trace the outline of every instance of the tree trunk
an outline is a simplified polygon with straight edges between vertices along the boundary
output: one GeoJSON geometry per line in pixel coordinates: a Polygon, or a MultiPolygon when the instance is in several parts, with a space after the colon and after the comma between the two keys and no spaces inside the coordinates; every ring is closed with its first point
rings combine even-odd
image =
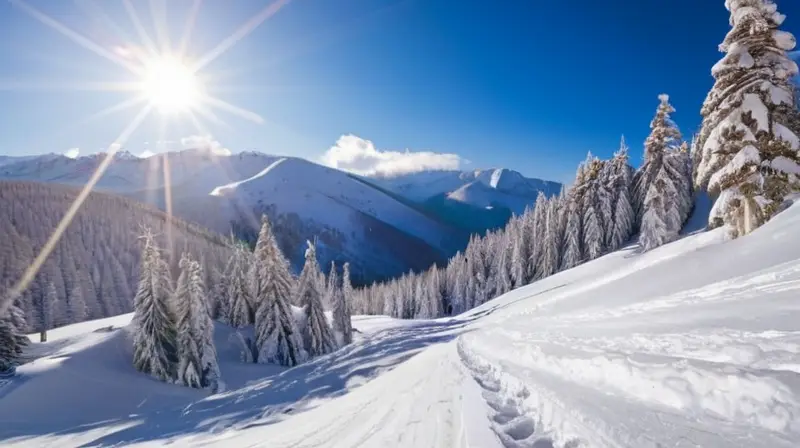
{"type": "Polygon", "coordinates": [[[47,334],[46,330],[40,332],[40,342],[47,342],[47,334]]]}

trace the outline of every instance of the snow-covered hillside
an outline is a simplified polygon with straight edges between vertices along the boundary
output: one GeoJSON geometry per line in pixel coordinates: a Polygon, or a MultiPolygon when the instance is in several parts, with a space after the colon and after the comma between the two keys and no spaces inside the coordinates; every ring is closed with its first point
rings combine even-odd
{"type": "Polygon", "coordinates": [[[509,293],[457,318],[396,323],[383,318],[357,318],[356,328],[375,319],[391,322],[392,328],[379,329],[344,350],[216,396],[201,398],[194,392],[135,376],[120,332],[76,336],[57,351],[19,369],[22,374],[0,390],[0,420],[14,424],[0,426],[0,438],[5,446],[62,446],[130,444],[160,446],[169,440],[178,445],[302,447],[342,446],[487,447],[797,447],[800,433],[800,206],[794,206],[751,234],[733,241],[724,241],[724,230],[698,233],[641,255],[633,246],[509,293]]]}

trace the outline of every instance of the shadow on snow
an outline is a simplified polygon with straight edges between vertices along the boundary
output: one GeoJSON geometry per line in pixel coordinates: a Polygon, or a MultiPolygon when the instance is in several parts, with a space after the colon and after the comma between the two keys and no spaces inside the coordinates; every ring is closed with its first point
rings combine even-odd
{"type": "MultiPolygon", "coordinates": [[[[117,416],[69,425],[64,422],[28,422],[0,432],[0,440],[14,438],[19,441],[36,436],[78,434],[97,429],[103,434],[85,443],[84,447],[148,441],[161,441],[172,437],[273,424],[318,406],[322,402],[342,395],[407,360],[428,346],[448,342],[465,332],[469,322],[495,310],[488,310],[462,319],[414,322],[400,327],[383,330],[326,356],[317,358],[307,363],[255,381],[244,387],[208,397],[184,406],[176,402],[136,415],[117,416]]],[[[79,352],[63,362],[80,362],[81,357],[97,356],[92,347],[83,352],[79,352]]],[[[179,386],[169,385],[152,380],[160,386],[171,389],[186,389],[179,386]]],[[[124,337],[124,332],[120,332],[100,346],[110,342],[118,336],[124,337]]],[[[47,408],[47,401],[38,404],[47,408]]],[[[121,378],[106,381],[125,381],[121,378]]],[[[185,396],[176,390],[176,395],[185,396]]]]}

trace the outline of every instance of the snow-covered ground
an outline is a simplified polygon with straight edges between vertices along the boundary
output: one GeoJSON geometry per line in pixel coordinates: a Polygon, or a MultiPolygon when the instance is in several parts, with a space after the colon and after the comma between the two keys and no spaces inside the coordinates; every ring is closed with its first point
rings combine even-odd
{"type": "MultiPolygon", "coordinates": [[[[749,236],[725,242],[722,230],[695,234],[642,255],[632,247],[509,293],[457,318],[405,323],[382,317],[358,317],[354,324],[365,336],[339,352],[249,383],[229,377],[230,392],[214,396],[156,382],[134,373],[122,343],[123,331],[54,338],[52,344],[75,337],[66,347],[21,368],[19,382],[0,390],[0,439],[5,446],[59,446],[134,444],[158,446],[170,441],[179,446],[349,447],[353,446],[460,447],[800,447],[800,206],[794,206],[749,236]]],[[[235,363],[232,354],[221,350],[223,374],[235,363]]]]}

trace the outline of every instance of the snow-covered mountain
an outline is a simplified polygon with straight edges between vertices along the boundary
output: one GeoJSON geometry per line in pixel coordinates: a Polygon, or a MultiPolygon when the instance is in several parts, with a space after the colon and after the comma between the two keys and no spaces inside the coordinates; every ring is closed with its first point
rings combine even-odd
{"type": "MultiPolygon", "coordinates": [[[[264,212],[273,218],[283,248],[298,267],[301,262],[304,239],[318,237],[322,243],[319,256],[324,264],[332,260],[352,262],[355,275],[365,280],[398,274],[413,269],[424,269],[464,247],[470,233],[504,225],[512,212],[520,213],[534,201],[539,191],[555,195],[561,184],[525,178],[514,171],[500,169],[463,172],[424,172],[388,179],[362,178],[296,158],[282,158],[256,152],[245,152],[224,156],[205,149],[188,149],[143,158],[124,151],[118,152],[95,189],[133,197],[223,234],[233,232],[245,238],[253,237],[258,227],[258,216],[264,212]]],[[[50,182],[78,186],[85,185],[106,155],[100,153],[76,158],[56,154],[0,159],[0,180],[50,182]]]]}
{"type": "MultiPolygon", "coordinates": [[[[229,156],[219,156],[209,151],[194,149],[139,158],[125,152],[119,153],[97,185],[97,189],[133,197],[223,234],[235,233],[248,239],[254,236],[259,226],[259,214],[266,213],[273,219],[281,245],[298,267],[302,261],[302,250],[306,239],[320,238],[320,262],[350,261],[356,278],[368,280],[426,268],[432,263],[445,261],[447,256],[464,245],[469,232],[450,225],[419,207],[344,172],[324,167],[302,159],[277,157],[255,152],[245,152],[229,156]]],[[[99,154],[72,159],[64,156],[52,154],[23,160],[11,160],[0,168],[0,180],[51,182],[77,186],[84,185],[106,155],[99,154]]]]}
{"type": "Polygon", "coordinates": [[[540,191],[549,196],[558,194],[563,186],[559,183],[524,177],[516,171],[501,168],[494,169],[467,171],[427,171],[390,177],[373,177],[373,182],[396,193],[415,201],[424,202],[436,197],[444,196],[448,199],[483,209],[490,207],[504,207],[516,214],[522,214],[527,206],[534,203],[540,191]]]}
{"type": "Polygon", "coordinates": [[[800,437],[800,309],[797,298],[800,293],[800,204],[796,204],[747,236],[727,242],[724,229],[696,233],[643,254],[634,245],[496,298],[461,316],[439,320],[399,321],[379,316],[357,316],[352,323],[364,336],[350,346],[292,369],[237,363],[227,327],[217,326],[217,342],[223,378],[229,378],[230,391],[209,397],[205,392],[162,383],[136,372],[131,365],[131,341],[125,329],[106,327],[127,325],[125,315],[105,322],[79,324],[47,344],[33,344],[27,355],[38,359],[17,369],[18,376],[0,381],[0,421],[15,423],[0,426],[2,446],[187,446],[354,447],[358,446],[425,447],[616,447],[795,448],[800,437]]]}

